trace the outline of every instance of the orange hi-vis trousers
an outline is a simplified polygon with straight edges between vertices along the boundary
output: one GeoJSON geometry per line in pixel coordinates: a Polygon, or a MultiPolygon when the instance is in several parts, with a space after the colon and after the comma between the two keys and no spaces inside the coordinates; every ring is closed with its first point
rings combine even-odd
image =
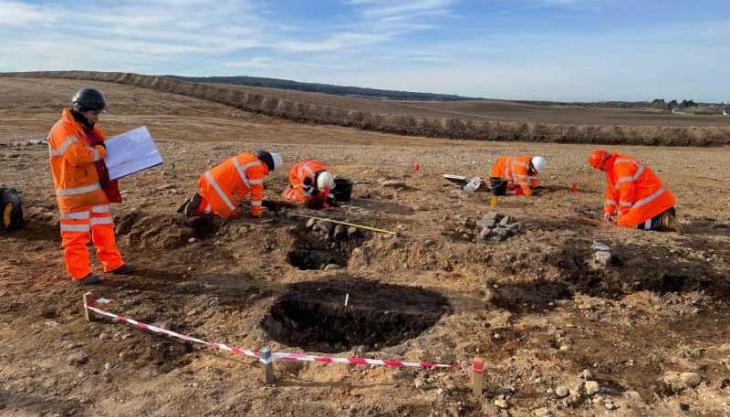
{"type": "Polygon", "coordinates": [[[84,210],[61,214],[60,226],[66,267],[67,271],[73,280],[81,280],[90,273],[88,244],[92,240],[96,250],[96,257],[101,262],[105,272],[109,272],[124,265],[121,255],[116,245],[113,221],[109,205],[97,205],[84,210]]]}

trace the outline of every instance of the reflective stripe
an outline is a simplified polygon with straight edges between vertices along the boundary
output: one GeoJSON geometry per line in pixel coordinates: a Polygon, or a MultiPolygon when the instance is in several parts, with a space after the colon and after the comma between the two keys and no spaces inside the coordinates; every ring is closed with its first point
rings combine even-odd
{"type": "Polygon", "coordinates": [[[250,183],[246,175],[245,174],[245,170],[240,164],[236,157],[233,157],[232,160],[234,166],[238,174],[244,185],[248,188],[250,188],[250,183]]]}
{"type": "Polygon", "coordinates": [[[252,185],[262,185],[264,182],[265,181],[261,179],[258,179],[254,180],[249,180],[249,183],[252,185]]]}
{"type": "Polygon", "coordinates": [[[605,200],[605,204],[608,205],[614,206],[618,204],[617,203],[615,200],[605,200]]]}
{"type": "Polygon", "coordinates": [[[110,217],[103,217],[101,218],[91,218],[90,224],[93,226],[94,225],[107,224],[113,224],[113,219],[110,217]]]}
{"type": "Polygon", "coordinates": [[[255,206],[258,207],[262,206],[262,201],[258,200],[254,200],[250,202],[251,206],[255,206]]]}
{"type": "Polygon", "coordinates": [[[663,187],[660,187],[657,191],[647,197],[637,201],[633,204],[632,209],[641,207],[649,203],[654,200],[660,196],[666,191],[663,187]]]}
{"type": "Polygon", "coordinates": [[[205,213],[206,214],[210,214],[212,211],[212,207],[209,202],[204,209],[205,213]]]}
{"type": "Polygon", "coordinates": [[[83,220],[91,218],[90,217],[90,212],[88,211],[82,211],[80,212],[62,213],[61,215],[61,219],[83,220]]]}
{"type": "Polygon", "coordinates": [[[63,197],[64,196],[73,196],[87,193],[101,189],[99,183],[95,183],[86,186],[74,188],[61,189],[57,189],[56,192],[57,196],[63,197]]]}
{"type": "Polygon", "coordinates": [[[90,232],[90,225],[88,224],[65,224],[61,223],[60,228],[61,232],[90,232]]]}
{"type": "Polygon", "coordinates": [[[93,157],[93,162],[96,162],[100,160],[101,159],[100,154],[97,148],[95,147],[91,147],[92,152],[94,156],[93,157]]]}
{"type": "Polygon", "coordinates": [[[97,206],[93,206],[91,210],[94,213],[105,213],[110,211],[110,205],[99,205],[97,206]]]}
{"type": "Polygon", "coordinates": [[[253,162],[249,162],[243,165],[242,168],[244,171],[250,168],[258,166],[261,166],[261,162],[259,161],[251,161],[253,162]]]}
{"type": "Polygon", "coordinates": [[[64,141],[58,149],[50,149],[49,152],[51,157],[55,157],[62,156],[71,145],[79,139],[75,136],[69,136],[64,139],[64,141]]]}
{"type": "Polygon", "coordinates": [[[644,229],[646,230],[650,230],[652,225],[652,218],[648,219],[644,222],[644,229]]]}
{"type": "Polygon", "coordinates": [[[235,207],[231,201],[228,197],[222,190],[219,185],[209,171],[205,173],[205,175],[211,185],[214,189],[218,195],[224,202],[230,210],[235,210],[235,207]]]}
{"type": "Polygon", "coordinates": [[[624,201],[620,201],[620,206],[623,207],[632,207],[632,203],[630,202],[624,201]]]}
{"type": "Polygon", "coordinates": [[[645,168],[643,165],[639,164],[636,173],[631,176],[620,177],[618,181],[618,183],[623,183],[636,181],[641,175],[644,172],[645,168]]]}
{"type": "Polygon", "coordinates": [[[632,164],[636,165],[638,163],[634,160],[625,158],[619,158],[615,160],[614,165],[617,164],[632,164]]]}

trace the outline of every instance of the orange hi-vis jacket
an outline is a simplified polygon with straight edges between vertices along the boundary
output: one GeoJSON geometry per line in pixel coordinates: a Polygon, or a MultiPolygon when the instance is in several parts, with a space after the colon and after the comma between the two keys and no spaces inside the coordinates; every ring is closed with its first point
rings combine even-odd
{"type": "Polygon", "coordinates": [[[518,186],[522,188],[523,193],[527,196],[532,195],[532,188],[539,186],[539,182],[535,173],[530,171],[529,167],[532,156],[503,156],[498,158],[496,162],[492,165],[490,176],[501,178],[508,181],[508,188],[512,189],[518,186]]]}
{"type": "Polygon", "coordinates": [[[265,178],[269,173],[268,167],[252,153],[245,152],[228,159],[204,173],[200,178],[198,183],[201,194],[211,206],[215,213],[226,219],[232,216],[242,201],[249,197],[251,205],[251,214],[256,217],[262,214],[262,202],[265,196],[263,184],[265,178]]]}
{"type": "MultiPolygon", "coordinates": [[[[106,156],[106,149],[100,145],[89,147],[87,136],[82,125],[75,120],[69,109],[64,109],[61,118],[53,127],[48,135],[49,155],[52,176],[57,198],[59,210],[64,213],[86,210],[91,206],[109,204],[109,201],[99,182],[99,177],[94,162],[101,160],[106,156]]],[[[95,125],[94,132],[100,138],[105,138],[104,132],[95,125]]]]}
{"type": "Polygon", "coordinates": [[[293,165],[289,173],[289,179],[291,187],[284,191],[283,198],[300,203],[306,203],[312,200],[315,189],[315,181],[316,173],[330,169],[322,162],[317,160],[306,160],[293,165]]]}
{"type": "Polygon", "coordinates": [[[607,187],[605,193],[604,213],[613,214],[618,209],[617,225],[627,227],[634,227],[662,213],[675,205],[676,199],[674,195],[662,185],[660,180],[651,169],[640,162],[622,154],[613,154],[606,162],[606,169],[607,187]]]}

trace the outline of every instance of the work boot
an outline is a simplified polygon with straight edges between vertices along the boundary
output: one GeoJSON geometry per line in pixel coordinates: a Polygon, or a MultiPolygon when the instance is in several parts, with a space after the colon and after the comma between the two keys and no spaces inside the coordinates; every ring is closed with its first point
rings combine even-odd
{"type": "Polygon", "coordinates": [[[682,229],[681,225],[677,220],[675,215],[669,212],[664,212],[661,216],[660,223],[662,230],[676,231],[681,233],[682,229]]]}
{"type": "Polygon", "coordinates": [[[185,217],[191,217],[199,215],[198,210],[202,200],[202,197],[196,192],[193,197],[185,201],[182,206],[178,209],[178,213],[182,213],[185,217]]]}
{"type": "Polygon", "coordinates": [[[134,268],[128,264],[125,264],[109,272],[112,274],[119,275],[128,275],[133,273],[134,272],[134,268]]]}
{"type": "Polygon", "coordinates": [[[93,285],[98,284],[103,280],[96,275],[92,273],[90,273],[85,277],[83,278],[78,280],[74,280],[74,283],[78,285],[93,285]]]}

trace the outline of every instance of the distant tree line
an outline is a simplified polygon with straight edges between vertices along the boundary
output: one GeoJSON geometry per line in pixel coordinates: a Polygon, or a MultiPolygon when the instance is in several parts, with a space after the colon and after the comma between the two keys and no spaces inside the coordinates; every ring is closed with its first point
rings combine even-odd
{"type": "Polygon", "coordinates": [[[585,125],[548,124],[528,122],[477,121],[454,118],[418,118],[408,115],[396,115],[361,111],[315,104],[300,103],[276,96],[248,92],[223,86],[188,82],[166,77],[123,73],[76,71],[52,71],[46,72],[5,73],[0,76],[63,78],[112,82],[194,97],[228,105],[247,111],[269,115],[304,123],[328,124],[396,134],[473,140],[608,144],[685,146],[730,146],[730,129],[715,127],[691,127],[685,128],[657,126],[585,125]]]}
{"type": "Polygon", "coordinates": [[[168,76],[168,77],[185,81],[200,83],[218,83],[293,90],[298,91],[322,93],[345,96],[357,96],[366,98],[411,101],[453,101],[474,100],[479,99],[455,95],[378,89],[313,83],[307,83],[281,79],[244,76],[221,76],[199,77],[168,76]]]}
{"type": "Polygon", "coordinates": [[[684,109],[692,107],[697,107],[699,104],[692,100],[682,100],[681,102],[677,102],[677,100],[672,100],[668,102],[664,102],[666,100],[659,98],[652,100],[651,104],[652,108],[666,110],[672,110],[676,108],[684,109]]]}

